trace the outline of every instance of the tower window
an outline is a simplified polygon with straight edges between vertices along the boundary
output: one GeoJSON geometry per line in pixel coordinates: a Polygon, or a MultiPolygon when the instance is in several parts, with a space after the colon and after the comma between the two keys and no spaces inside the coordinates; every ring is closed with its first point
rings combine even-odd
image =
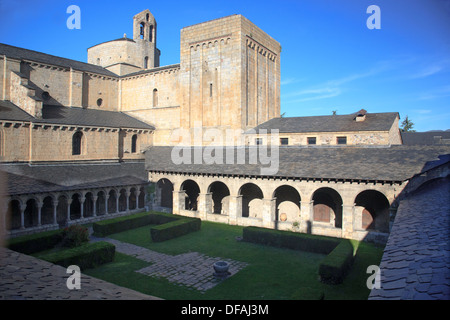
{"type": "Polygon", "coordinates": [[[213,85],[211,82],[209,88],[210,86],[210,97],[214,96],[213,95],[213,85]]]}
{"type": "Polygon", "coordinates": [[[100,98],[98,99],[97,100],[97,105],[98,107],[102,106],[103,102],[104,101],[100,98]]]}
{"type": "Polygon", "coordinates": [[[280,145],[289,145],[289,138],[280,138],[280,145]]]}
{"type": "Polygon", "coordinates": [[[136,153],[137,147],[137,136],[136,134],[132,136],[131,143],[131,151],[132,153],[136,153]]]}
{"type": "Polygon", "coordinates": [[[144,59],[144,69],[147,69],[148,67],[148,57],[147,55],[144,59]]]}
{"type": "Polygon", "coordinates": [[[153,107],[157,107],[158,105],[158,90],[155,88],[153,91],[153,107]]]}
{"type": "Polygon", "coordinates": [[[81,149],[83,134],[81,131],[76,131],[78,132],[75,132],[72,138],[72,155],[80,155],[81,153],[81,149]]]}
{"type": "Polygon", "coordinates": [[[144,39],[145,25],[146,24],[142,22],[140,25],[140,38],[143,39],[144,39]]]}
{"type": "Polygon", "coordinates": [[[46,101],[50,99],[50,95],[49,92],[45,91],[42,93],[42,98],[45,102],[46,101]]]}

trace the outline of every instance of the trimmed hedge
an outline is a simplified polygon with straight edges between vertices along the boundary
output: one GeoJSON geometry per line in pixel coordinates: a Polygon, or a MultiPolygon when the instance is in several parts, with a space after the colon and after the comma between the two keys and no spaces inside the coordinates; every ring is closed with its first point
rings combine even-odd
{"type": "Polygon", "coordinates": [[[338,284],[343,282],[343,280],[349,271],[353,263],[353,253],[354,249],[350,241],[345,239],[341,241],[341,242],[321,263],[319,267],[319,274],[322,282],[329,284],[338,284]]]}
{"type": "Polygon", "coordinates": [[[150,224],[152,223],[152,217],[148,212],[144,212],[128,216],[126,216],[105,220],[97,222],[92,225],[95,236],[106,236],[111,234],[120,232],[150,224]]]}
{"type": "Polygon", "coordinates": [[[201,219],[165,213],[155,212],[145,212],[127,216],[120,217],[112,219],[100,221],[93,224],[94,235],[100,236],[104,236],[144,226],[149,225],[157,225],[151,227],[150,231],[151,237],[154,242],[159,242],[175,238],[191,232],[200,230],[201,224],[201,219]]]}
{"type": "Polygon", "coordinates": [[[77,265],[82,270],[95,267],[102,264],[113,261],[115,253],[115,246],[112,244],[107,242],[99,241],[100,242],[89,243],[73,248],[45,254],[37,255],[36,257],[54,264],[60,265],[64,267],[67,267],[71,265],[77,265]]]}
{"type": "Polygon", "coordinates": [[[201,219],[197,218],[181,218],[181,219],[167,223],[152,227],[150,230],[152,241],[156,242],[160,242],[182,236],[195,231],[199,231],[201,227],[201,219]]]}
{"type": "Polygon", "coordinates": [[[337,238],[298,233],[287,231],[282,231],[257,227],[247,227],[243,229],[243,240],[250,242],[266,245],[324,254],[328,254],[319,266],[319,274],[322,282],[329,284],[337,284],[341,283],[349,271],[353,263],[353,246],[349,240],[337,238]]]}
{"type": "Polygon", "coordinates": [[[36,252],[47,250],[52,248],[62,241],[63,237],[64,230],[54,230],[40,233],[13,238],[9,240],[8,247],[11,250],[25,254],[32,254],[36,252]]]}
{"type": "Polygon", "coordinates": [[[245,227],[243,230],[243,240],[250,242],[266,245],[304,251],[323,254],[328,254],[340,243],[341,239],[329,237],[299,233],[288,231],[283,231],[258,227],[245,227]]]}

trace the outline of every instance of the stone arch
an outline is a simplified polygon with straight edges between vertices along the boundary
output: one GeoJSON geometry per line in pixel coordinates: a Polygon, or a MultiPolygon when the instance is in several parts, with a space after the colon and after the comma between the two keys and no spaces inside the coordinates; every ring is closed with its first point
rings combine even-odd
{"type": "Polygon", "coordinates": [[[71,197],[72,201],[70,205],[70,220],[76,220],[81,218],[81,204],[80,197],[81,199],[81,194],[77,193],[73,193],[71,197]]]}
{"type": "Polygon", "coordinates": [[[198,184],[194,181],[189,179],[184,181],[181,185],[181,190],[185,192],[186,195],[185,200],[185,210],[189,210],[196,211],[198,210],[198,199],[200,192],[200,188],[198,184]]]}
{"type": "Polygon", "coordinates": [[[138,208],[144,208],[145,206],[145,189],[142,185],[139,189],[138,202],[138,208]]]}
{"type": "Polygon", "coordinates": [[[101,190],[97,192],[96,209],[97,212],[95,213],[98,215],[102,215],[106,214],[106,203],[105,205],[106,197],[106,192],[103,190],[101,190]]]}
{"type": "Polygon", "coordinates": [[[276,188],[273,194],[273,198],[276,198],[276,207],[275,220],[284,221],[288,221],[292,222],[300,218],[300,204],[301,198],[299,193],[294,187],[287,185],[283,185],[276,188]]]}
{"type": "Polygon", "coordinates": [[[342,228],[342,206],[343,202],[341,197],[339,193],[335,190],[331,188],[327,187],[323,187],[318,189],[314,192],[312,197],[313,205],[313,221],[329,223],[337,228],[342,228]]]}
{"type": "Polygon", "coordinates": [[[116,189],[111,189],[108,193],[109,196],[108,201],[108,213],[114,213],[118,212],[117,201],[118,193],[116,189]]]}
{"type": "Polygon", "coordinates": [[[6,229],[9,230],[13,230],[20,229],[21,225],[21,201],[17,199],[11,199],[8,204],[7,214],[6,225],[6,229]]]}
{"type": "Polygon", "coordinates": [[[26,207],[24,211],[24,226],[25,228],[29,228],[34,227],[38,225],[38,201],[34,198],[29,198],[26,202],[26,207]]]}
{"type": "Polygon", "coordinates": [[[119,190],[118,197],[119,195],[118,210],[120,212],[125,212],[127,209],[127,193],[126,189],[123,188],[119,190]]]}
{"type": "Polygon", "coordinates": [[[129,201],[129,208],[130,210],[134,210],[137,209],[136,204],[137,193],[137,189],[136,187],[132,187],[130,190],[129,201]]]}
{"type": "Polygon", "coordinates": [[[228,188],[225,183],[218,181],[214,181],[216,182],[211,183],[208,189],[208,193],[211,193],[212,197],[212,212],[216,214],[228,214],[229,204],[229,200],[230,192],[228,188]]]}
{"type": "Polygon", "coordinates": [[[60,227],[64,226],[68,223],[67,222],[68,202],[69,196],[68,196],[64,194],[60,194],[57,199],[58,203],[57,208],[57,222],[60,227]]]}
{"type": "Polygon", "coordinates": [[[42,200],[41,217],[41,223],[42,225],[49,224],[53,224],[53,213],[54,211],[53,206],[54,200],[52,196],[48,195],[42,200]]]}
{"type": "Polygon", "coordinates": [[[358,217],[357,227],[366,230],[375,230],[383,232],[389,232],[389,209],[390,205],[386,196],[382,193],[376,190],[365,190],[358,194],[355,199],[355,213],[358,217]]]}
{"type": "Polygon", "coordinates": [[[165,178],[163,178],[158,181],[156,185],[156,189],[157,205],[162,207],[169,208],[173,208],[173,194],[174,188],[173,183],[169,180],[165,178]]]}
{"type": "Polygon", "coordinates": [[[85,195],[85,199],[83,205],[83,216],[86,217],[90,217],[94,215],[94,203],[93,196],[92,192],[87,192],[85,195]]]}
{"type": "Polygon", "coordinates": [[[262,212],[258,212],[258,211],[262,205],[262,200],[264,197],[262,190],[256,185],[252,183],[246,183],[239,189],[238,194],[242,196],[242,217],[257,217],[262,212]],[[256,199],[260,201],[252,201],[256,199]]]}

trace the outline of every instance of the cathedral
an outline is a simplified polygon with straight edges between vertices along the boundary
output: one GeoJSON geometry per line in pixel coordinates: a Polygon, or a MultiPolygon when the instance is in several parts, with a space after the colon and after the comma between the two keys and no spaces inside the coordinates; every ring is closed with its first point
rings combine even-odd
{"type": "Polygon", "coordinates": [[[144,10],[133,17],[133,35],[100,43],[87,49],[87,63],[0,43],[0,120],[1,230],[12,236],[50,230],[77,223],[86,223],[151,209],[236,225],[248,225],[386,243],[397,206],[402,197],[416,187],[411,181],[416,177],[426,177],[437,168],[448,167],[449,139],[436,134],[424,143],[420,139],[404,135],[399,129],[400,116],[397,112],[373,113],[361,109],[352,114],[306,117],[281,117],[280,112],[280,74],[281,44],[241,15],[232,15],[186,27],[180,30],[180,64],[160,66],[161,51],[157,48],[157,23],[150,11],[144,10]]]}

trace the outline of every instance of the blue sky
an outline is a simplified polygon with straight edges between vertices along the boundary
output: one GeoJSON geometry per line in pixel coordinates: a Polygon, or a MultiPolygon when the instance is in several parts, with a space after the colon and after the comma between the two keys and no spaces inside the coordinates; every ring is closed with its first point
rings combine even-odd
{"type": "Polygon", "coordinates": [[[180,31],[183,27],[233,14],[242,14],[278,41],[282,45],[281,62],[281,112],[288,116],[330,115],[334,109],[339,114],[353,113],[363,108],[370,112],[399,112],[402,121],[407,115],[414,123],[416,131],[441,130],[450,129],[450,0],[279,0],[275,1],[233,0],[207,1],[201,0],[179,1],[113,1],[57,0],[23,1],[0,0],[0,42],[46,53],[86,62],[87,58],[87,48],[102,42],[122,37],[124,33],[132,38],[132,16],[148,8],[155,16],[158,26],[157,45],[161,52],[161,65],[179,63],[179,51],[180,31]],[[70,30],[65,26],[70,14],[66,14],[67,7],[73,4],[81,8],[81,30],[70,30]],[[380,7],[381,29],[368,29],[365,22],[372,15],[366,12],[370,4],[380,7]]]}

